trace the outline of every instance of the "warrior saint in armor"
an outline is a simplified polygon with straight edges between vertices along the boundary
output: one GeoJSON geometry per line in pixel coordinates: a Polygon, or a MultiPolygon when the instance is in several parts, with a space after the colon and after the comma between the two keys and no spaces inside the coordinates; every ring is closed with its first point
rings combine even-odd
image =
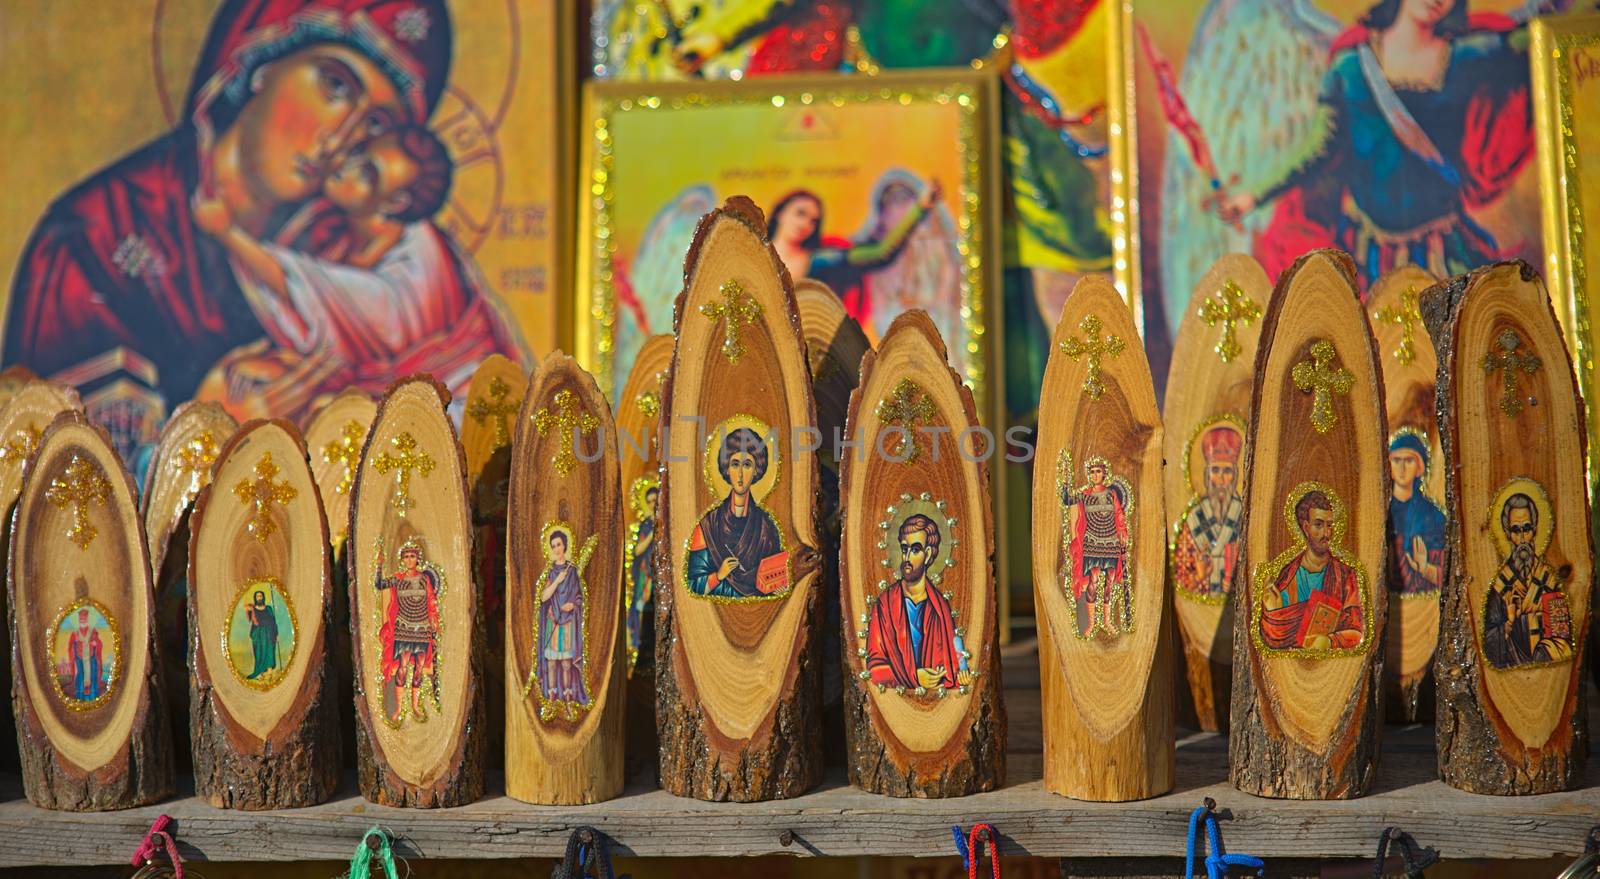
{"type": "Polygon", "coordinates": [[[430,697],[436,709],[441,706],[435,664],[440,626],[439,598],[442,584],[438,572],[426,562],[423,550],[418,543],[409,540],[399,551],[400,570],[387,578],[378,573],[374,585],[377,590],[390,592],[379,633],[382,681],[385,704],[392,687],[395,707],[391,715],[385,706],[386,720],[396,726],[409,714],[421,723],[428,719],[422,700],[424,677],[429,679],[430,697]]]}
{"type": "Polygon", "coordinates": [[[1074,603],[1080,635],[1089,639],[1100,628],[1112,637],[1132,627],[1132,599],[1128,577],[1130,542],[1127,517],[1131,503],[1131,491],[1125,480],[1113,476],[1105,459],[1091,456],[1084,467],[1088,483],[1079,489],[1062,487],[1062,504],[1066,508],[1070,563],[1066,578],[1074,603]]]}

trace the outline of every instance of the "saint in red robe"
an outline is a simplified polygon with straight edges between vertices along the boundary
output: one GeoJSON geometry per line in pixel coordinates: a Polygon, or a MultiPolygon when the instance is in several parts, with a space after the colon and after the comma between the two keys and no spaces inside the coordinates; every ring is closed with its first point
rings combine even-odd
{"type": "Polygon", "coordinates": [[[1331,648],[1354,648],[1361,644],[1364,627],[1364,611],[1361,601],[1361,592],[1354,569],[1330,554],[1319,586],[1307,587],[1305,596],[1301,597],[1302,579],[1308,583],[1316,575],[1308,572],[1308,578],[1300,577],[1302,561],[1306,555],[1303,551],[1284,566],[1271,588],[1287,600],[1282,607],[1262,610],[1260,635],[1266,647],[1273,649],[1302,649],[1315,629],[1308,630],[1308,616],[1320,612],[1333,622],[1328,633],[1331,648]]]}
{"type": "Polygon", "coordinates": [[[962,658],[955,645],[955,628],[949,603],[936,588],[929,587],[918,610],[921,618],[919,649],[914,649],[911,622],[908,618],[907,598],[903,582],[897,579],[890,587],[879,593],[869,621],[866,666],[873,683],[889,687],[915,688],[919,685],[916,672],[920,668],[942,668],[945,673],[940,685],[953,690],[958,686],[957,674],[962,668],[962,658]]]}

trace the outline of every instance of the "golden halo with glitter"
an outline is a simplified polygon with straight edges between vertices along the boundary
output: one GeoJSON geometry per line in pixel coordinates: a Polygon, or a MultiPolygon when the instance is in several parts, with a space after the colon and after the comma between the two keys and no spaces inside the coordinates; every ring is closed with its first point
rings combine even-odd
{"type": "Polygon", "coordinates": [[[1549,498],[1542,486],[1531,478],[1518,476],[1509,480],[1502,486],[1485,512],[1485,524],[1493,537],[1500,559],[1510,556],[1510,541],[1502,525],[1502,512],[1507,501],[1517,494],[1525,495],[1532,500],[1537,516],[1534,546],[1536,553],[1541,556],[1545,554],[1552,540],[1554,525],[1554,512],[1549,498]]]}
{"type": "Polygon", "coordinates": [[[752,415],[738,414],[725,419],[709,431],[704,448],[703,467],[706,484],[712,495],[719,498],[726,496],[730,490],[730,484],[720,471],[719,456],[725,438],[741,428],[749,429],[764,441],[767,457],[767,468],[751,487],[751,494],[760,504],[778,483],[781,460],[781,442],[773,441],[779,438],[768,436],[771,429],[767,423],[752,415]]]}

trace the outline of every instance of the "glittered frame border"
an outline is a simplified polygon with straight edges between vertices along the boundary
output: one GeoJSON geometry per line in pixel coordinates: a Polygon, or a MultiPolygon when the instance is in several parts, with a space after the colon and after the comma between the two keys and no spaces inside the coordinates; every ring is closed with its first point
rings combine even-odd
{"type": "Polygon", "coordinates": [[[261,691],[268,691],[277,686],[287,675],[298,650],[301,634],[299,621],[290,598],[277,577],[265,576],[247,579],[235,593],[229,605],[220,639],[224,661],[237,680],[246,687],[261,691]],[[272,588],[281,600],[289,619],[292,635],[288,653],[270,680],[252,679],[241,673],[233,661],[230,637],[234,613],[238,609],[240,600],[249,592],[258,591],[264,587],[272,588]]]}
{"type": "Polygon", "coordinates": [[[952,106],[961,116],[961,155],[964,169],[960,183],[960,210],[955,212],[958,250],[963,266],[961,285],[961,317],[967,337],[963,378],[973,389],[978,411],[986,414],[999,398],[998,370],[991,362],[1000,327],[990,325],[998,284],[994,193],[998,192],[998,168],[992,156],[992,131],[997,130],[996,74],[991,70],[945,70],[934,73],[887,73],[868,77],[766,76],[744,81],[676,83],[599,82],[586,85],[583,175],[585,197],[581,198],[575,343],[581,363],[604,389],[614,385],[616,291],[610,266],[614,255],[613,205],[617,196],[612,176],[616,146],[610,124],[621,113],[682,112],[711,107],[830,103],[837,107],[858,104],[881,104],[886,107],[929,102],[952,106]]]}
{"type": "MultiPolygon", "coordinates": [[[[1189,500],[1178,517],[1170,524],[1168,539],[1168,562],[1170,575],[1179,535],[1184,524],[1206,496],[1202,486],[1198,491],[1193,480],[1192,465],[1194,446],[1200,436],[1213,427],[1224,424],[1234,427],[1239,433],[1241,445],[1238,462],[1243,463],[1248,432],[1245,420],[1240,416],[1231,412],[1223,412],[1201,419],[1192,429],[1184,444],[1182,461],[1183,483],[1190,493],[1189,500]]],[[[1216,595],[1196,593],[1179,585],[1175,577],[1171,577],[1175,593],[1183,599],[1200,604],[1220,606],[1226,603],[1230,595],[1231,583],[1225,582],[1223,593],[1216,595]]],[[[1242,466],[1236,466],[1235,493],[1244,500],[1246,490],[1242,466]]],[[[1241,530],[1235,539],[1241,542],[1244,538],[1241,520],[1241,530]]]]}
{"type": "MultiPolygon", "coordinates": [[[[707,472],[715,469],[712,450],[722,442],[724,437],[740,427],[762,428],[756,431],[764,440],[770,437],[771,429],[763,420],[744,413],[736,413],[725,418],[707,435],[700,467],[706,485],[714,500],[695,517],[695,528],[722,503],[726,494],[719,494],[719,486],[713,483],[707,472]]],[[[678,583],[684,594],[694,599],[722,604],[747,604],[785,599],[794,589],[793,560],[786,561],[787,586],[782,590],[768,595],[736,597],[700,594],[693,591],[688,581],[688,562],[694,529],[682,543],[681,572],[678,583]]],[[[785,527],[761,501],[777,488],[781,479],[781,463],[778,458],[782,437],[779,444],[768,445],[769,462],[768,472],[772,474],[772,481],[763,497],[757,499],[755,484],[751,489],[752,503],[773,517],[781,552],[787,554],[790,550],[785,535],[785,527]]]]}
{"type": "Polygon", "coordinates": [[[538,672],[541,638],[543,601],[539,598],[553,566],[549,551],[550,538],[557,533],[564,533],[567,539],[568,562],[576,568],[582,604],[582,614],[579,625],[583,653],[578,657],[579,675],[587,677],[589,654],[589,626],[590,594],[584,572],[597,544],[597,535],[590,535],[576,551],[576,530],[568,521],[558,519],[546,522],[540,533],[540,550],[546,561],[537,578],[533,596],[535,619],[528,676],[523,685],[522,694],[525,699],[536,694],[540,720],[548,722],[563,712],[569,720],[576,721],[581,715],[589,711],[593,705],[570,700],[547,698],[539,687],[538,672]]]}
{"type": "MultiPolygon", "coordinates": [[[[1535,660],[1508,668],[1493,666],[1488,659],[1484,628],[1489,598],[1495,590],[1499,569],[1503,566],[1509,553],[1510,537],[1499,528],[1500,512],[1505,502],[1511,495],[1519,493],[1530,495],[1538,515],[1544,517],[1535,531],[1535,549],[1540,561],[1550,567],[1553,574],[1559,575],[1559,570],[1547,562],[1547,552],[1554,541],[1556,521],[1554,505],[1542,484],[1527,476],[1516,476],[1507,480],[1496,492],[1484,514],[1483,528],[1488,530],[1495,543],[1499,565],[1488,579],[1483,599],[1475,609],[1477,616],[1474,622],[1475,640],[1486,669],[1507,673],[1567,664],[1573,661],[1573,655],[1549,660],[1535,660]],[[1503,550],[1500,545],[1503,540],[1506,546],[1503,550]]],[[[1554,583],[1557,592],[1570,601],[1567,581],[1563,578],[1554,583]]],[[[1575,619],[1573,629],[1575,635],[1578,629],[1575,619]]],[[[1574,650],[1580,645],[1573,643],[1574,650]]]]}
{"type": "MultiPolygon", "coordinates": [[[[439,619],[436,627],[432,678],[437,683],[441,670],[446,617],[444,603],[448,593],[447,579],[443,568],[428,559],[426,541],[417,536],[402,542],[395,555],[395,568],[399,567],[400,554],[410,546],[416,546],[422,553],[418,568],[431,571],[439,580],[435,602],[439,609],[439,619]]],[[[381,669],[383,658],[382,654],[381,631],[385,621],[384,601],[373,600],[373,625],[371,640],[373,655],[377,657],[378,670],[371,680],[376,687],[377,710],[382,721],[393,730],[400,730],[409,716],[407,704],[398,695],[401,688],[397,686],[397,700],[400,710],[399,718],[391,718],[383,707],[383,686],[387,679],[381,669]]],[[[384,577],[386,556],[384,536],[380,535],[375,542],[374,571],[380,579],[384,577]]],[[[428,699],[437,711],[442,711],[442,703],[429,688],[428,699]]],[[[409,718],[424,724],[429,716],[409,718]]]]}
{"type": "MultiPolygon", "coordinates": [[[[1545,276],[1550,287],[1551,298],[1572,351],[1581,395],[1588,403],[1587,426],[1592,437],[1600,426],[1600,406],[1595,406],[1595,345],[1585,249],[1583,198],[1584,189],[1576,130],[1578,114],[1573,103],[1571,52],[1578,49],[1600,50],[1600,14],[1536,18],[1531,24],[1530,66],[1540,183],[1542,232],[1545,245],[1545,276]]],[[[1591,499],[1595,493],[1595,480],[1600,474],[1600,447],[1591,442],[1585,461],[1591,499]]]]}
{"type": "MultiPolygon", "coordinates": [[[[624,622],[633,610],[632,566],[636,558],[637,544],[644,521],[648,518],[648,506],[645,499],[651,489],[659,491],[659,477],[654,475],[644,475],[635,478],[628,490],[630,520],[626,527],[626,535],[623,547],[623,571],[624,583],[623,600],[624,622]]],[[[637,665],[639,652],[637,646],[630,643],[627,647],[628,665],[627,672],[630,677],[637,665]]],[[[641,600],[642,607],[649,605],[653,597],[654,574],[647,578],[646,590],[641,600]]],[[[655,531],[658,544],[660,535],[655,531]]],[[[643,611],[641,606],[641,624],[643,611]]]]}
{"type": "MultiPolygon", "coordinates": [[[[1125,503],[1123,513],[1129,531],[1125,549],[1124,579],[1128,599],[1122,615],[1124,625],[1116,631],[1106,633],[1112,640],[1136,632],[1135,584],[1135,542],[1134,527],[1136,499],[1132,486],[1124,476],[1116,474],[1104,457],[1092,455],[1085,458],[1083,468],[1086,489],[1088,470],[1094,466],[1102,467],[1106,473],[1105,487],[1118,486],[1124,493],[1125,503]]],[[[1089,635],[1080,631],[1077,624],[1076,598],[1072,594],[1072,581],[1070,544],[1073,536],[1069,530],[1069,518],[1065,513],[1069,505],[1063,501],[1064,494],[1072,488],[1074,466],[1070,450],[1062,448],[1056,464],[1055,502],[1062,512],[1061,518],[1059,550],[1065,554],[1057,574],[1057,580],[1072,611],[1074,623],[1071,631],[1078,640],[1086,642],[1098,641],[1101,630],[1098,622],[1092,620],[1089,635]]]]}
{"type": "Polygon", "coordinates": [[[44,642],[47,660],[47,676],[60,702],[71,711],[89,711],[105,705],[116,692],[123,672],[123,657],[121,632],[115,618],[104,604],[92,598],[84,597],[71,601],[57,613],[48,629],[44,642]],[[63,621],[83,608],[93,609],[103,616],[110,634],[111,673],[104,692],[92,700],[82,700],[67,694],[62,688],[55,671],[56,661],[56,635],[63,621]]]}
{"type": "Polygon", "coordinates": [[[1258,562],[1252,576],[1250,639],[1260,655],[1277,658],[1312,659],[1366,656],[1373,642],[1372,598],[1367,571],[1351,551],[1342,545],[1348,529],[1348,512],[1344,501],[1330,485],[1315,481],[1306,481],[1298,484],[1286,494],[1283,512],[1293,538],[1291,546],[1264,564],[1258,562]],[[1295,516],[1295,508],[1303,497],[1313,491],[1320,491],[1328,498],[1333,509],[1334,522],[1329,551],[1330,555],[1351,568],[1356,576],[1359,602],[1363,612],[1361,639],[1355,647],[1318,649],[1306,648],[1273,648],[1266,646],[1261,635],[1261,622],[1264,605],[1265,592],[1285,565],[1308,548],[1295,516]]]}

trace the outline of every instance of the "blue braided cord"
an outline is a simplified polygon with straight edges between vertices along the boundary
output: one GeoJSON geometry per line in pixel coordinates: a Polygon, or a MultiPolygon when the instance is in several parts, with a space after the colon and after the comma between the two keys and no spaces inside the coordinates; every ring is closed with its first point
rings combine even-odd
{"type": "Polygon", "coordinates": [[[1192,811],[1189,823],[1186,853],[1185,879],[1194,879],[1194,859],[1200,821],[1203,815],[1210,851],[1204,861],[1208,879],[1226,879],[1229,869],[1233,867],[1253,869],[1258,877],[1264,874],[1264,860],[1248,854],[1226,854],[1223,849],[1219,824],[1214,813],[1202,806],[1192,811]]]}
{"type": "Polygon", "coordinates": [[[970,862],[970,853],[968,847],[967,841],[959,825],[952,825],[951,830],[957,851],[962,860],[963,870],[967,871],[971,869],[970,862]]]}
{"type": "MultiPolygon", "coordinates": [[[[1063,114],[1054,97],[1047,88],[1029,76],[1020,64],[1013,64],[1009,71],[1016,83],[1046,111],[1059,117],[1063,114]]],[[[1110,145],[1090,146],[1077,140],[1063,127],[1055,130],[1065,145],[1081,158],[1098,158],[1107,154],[1110,145]]]]}

